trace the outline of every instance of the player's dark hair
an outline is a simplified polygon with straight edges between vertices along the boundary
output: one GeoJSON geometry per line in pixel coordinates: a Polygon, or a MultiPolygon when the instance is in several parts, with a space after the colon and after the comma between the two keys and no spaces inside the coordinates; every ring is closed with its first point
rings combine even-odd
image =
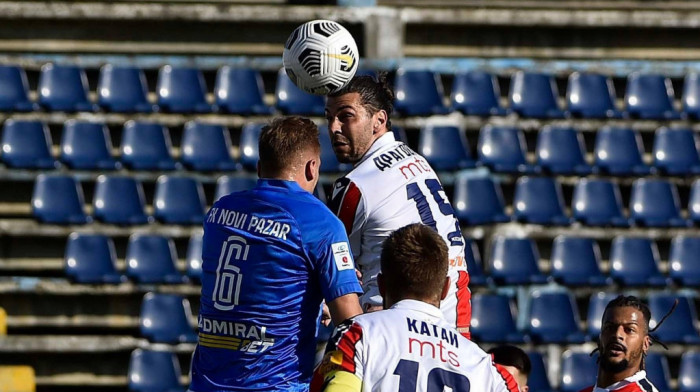
{"type": "Polygon", "coordinates": [[[439,300],[447,275],[449,259],[447,244],[434,229],[418,223],[414,223],[403,227],[395,231],[384,241],[381,254],[381,268],[383,280],[387,291],[395,298],[435,299],[439,300]]]}
{"type": "Polygon", "coordinates": [[[261,171],[269,175],[276,175],[290,168],[296,163],[301,153],[308,149],[316,153],[320,153],[319,130],[315,123],[306,118],[295,116],[274,118],[269,124],[263,127],[259,139],[259,156],[261,171]]]}
{"type": "Polygon", "coordinates": [[[494,362],[500,365],[514,367],[527,377],[531,371],[531,362],[529,357],[523,350],[516,346],[508,345],[502,345],[491,348],[487,352],[492,355],[494,362]]]}
{"type": "Polygon", "coordinates": [[[388,80],[387,72],[379,72],[376,78],[364,75],[353,77],[348,84],[338,91],[328,95],[332,97],[336,97],[350,93],[359,93],[361,100],[361,104],[371,117],[380,110],[384,110],[387,114],[387,129],[391,130],[391,121],[390,117],[393,111],[394,94],[388,80]]]}

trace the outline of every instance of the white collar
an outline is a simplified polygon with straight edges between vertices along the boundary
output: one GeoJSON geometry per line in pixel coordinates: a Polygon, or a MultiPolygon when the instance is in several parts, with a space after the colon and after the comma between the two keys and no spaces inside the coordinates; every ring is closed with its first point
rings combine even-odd
{"type": "Polygon", "coordinates": [[[629,384],[642,380],[646,378],[646,374],[645,370],[641,370],[629,377],[615,383],[605,388],[601,388],[596,384],[593,392],[607,392],[616,390],[621,388],[629,384]]]}
{"type": "Polygon", "coordinates": [[[393,305],[390,309],[405,309],[417,311],[428,314],[428,315],[433,317],[442,318],[442,313],[440,309],[430,304],[421,301],[409,299],[405,299],[398,302],[393,305]]]}
{"type": "Polygon", "coordinates": [[[395,142],[394,134],[390,129],[386,133],[374,141],[374,142],[363,156],[354,166],[356,167],[358,166],[367,159],[380,149],[385,146],[395,142]]]}

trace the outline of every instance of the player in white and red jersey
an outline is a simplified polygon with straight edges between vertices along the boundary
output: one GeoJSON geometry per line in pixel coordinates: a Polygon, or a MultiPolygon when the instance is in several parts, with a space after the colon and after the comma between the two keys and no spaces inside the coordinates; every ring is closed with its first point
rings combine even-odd
{"type": "Polygon", "coordinates": [[[378,81],[368,76],[358,76],[339,92],[329,95],[326,106],[326,116],[335,154],[340,162],[354,164],[354,168],[344,177],[337,180],[333,188],[330,206],[345,225],[355,260],[360,268],[364,292],[360,302],[365,310],[381,309],[382,300],[377,288],[376,277],[379,272],[379,254],[382,243],[392,231],[411,223],[422,223],[436,230],[449,247],[449,276],[452,282],[448,295],[440,306],[447,321],[467,337],[471,317],[470,294],[468,287],[469,278],[464,258],[465,242],[453,210],[437,176],[426,160],[403,143],[394,139],[389,116],[393,109],[393,92],[382,76],[378,81]]]}
{"type": "Polygon", "coordinates": [[[509,372],[494,363],[492,357],[459,333],[444,319],[438,307],[441,299],[448,293],[450,282],[446,275],[448,267],[448,249],[443,239],[433,230],[422,224],[411,224],[392,233],[384,243],[381,253],[381,272],[378,278],[379,290],[388,309],[356,316],[338,327],[328,344],[324,359],[315,371],[310,392],[352,392],[387,391],[414,392],[418,391],[441,392],[447,387],[454,392],[480,391],[485,392],[518,392],[518,385],[509,372]]]}

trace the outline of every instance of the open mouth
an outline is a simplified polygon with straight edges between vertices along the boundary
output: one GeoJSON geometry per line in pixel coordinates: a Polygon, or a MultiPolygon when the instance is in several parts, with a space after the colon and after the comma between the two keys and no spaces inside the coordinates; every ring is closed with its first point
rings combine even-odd
{"type": "Polygon", "coordinates": [[[618,356],[623,355],[626,351],[626,347],[619,343],[612,343],[607,346],[607,350],[606,351],[612,356],[618,356]]]}

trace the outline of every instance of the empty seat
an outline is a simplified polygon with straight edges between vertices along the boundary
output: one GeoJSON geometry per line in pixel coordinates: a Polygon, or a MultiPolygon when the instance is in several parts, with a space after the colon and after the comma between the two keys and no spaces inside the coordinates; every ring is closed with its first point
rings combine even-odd
{"type": "Polygon", "coordinates": [[[542,128],[538,134],[536,149],[537,165],[548,172],[556,174],[576,174],[580,175],[590,173],[592,168],[588,164],[585,159],[586,151],[583,136],[572,127],[562,126],[551,126],[549,125],[542,128]]]}
{"type": "Polygon", "coordinates": [[[240,161],[242,165],[246,170],[255,171],[257,170],[257,163],[259,159],[259,137],[265,124],[259,123],[246,123],[242,129],[240,139],[240,161]]]}
{"type": "Polygon", "coordinates": [[[141,304],[140,317],[139,322],[140,334],[151,342],[172,344],[185,343],[197,343],[197,336],[190,324],[190,319],[192,319],[192,314],[189,302],[187,299],[175,294],[166,294],[149,292],[144,297],[141,304]]]}
{"type": "Polygon", "coordinates": [[[67,120],[64,125],[60,149],[60,160],[69,167],[73,169],[92,170],[113,170],[119,168],[120,164],[112,156],[112,144],[108,129],[104,123],[82,121],[76,120],[67,120]]]}
{"type": "Polygon", "coordinates": [[[240,177],[222,176],[217,179],[217,183],[215,195],[215,201],[217,201],[222,197],[228,195],[232,193],[251,189],[255,187],[257,180],[253,178],[249,177],[240,177]]]}
{"type": "Polygon", "coordinates": [[[698,319],[693,298],[685,295],[660,292],[653,292],[648,295],[649,307],[652,316],[649,324],[651,328],[655,328],[662,317],[667,314],[672,307],[675,300],[678,300],[678,305],[675,310],[662,324],[653,334],[663,342],[668,343],[700,344],[700,336],[695,326],[695,324],[698,319]]]}
{"type": "Polygon", "coordinates": [[[396,71],[394,86],[395,95],[394,110],[402,115],[411,116],[421,116],[437,114],[444,114],[449,111],[444,105],[443,101],[444,91],[440,75],[431,71],[417,70],[406,70],[401,68],[396,71]]]}
{"type": "Polygon", "coordinates": [[[529,392],[550,392],[553,390],[549,381],[543,357],[539,352],[527,352],[531,363],[531,370],[528,379],[527,384],[529,388],[529,392]]]}
{"type": "Polygon", "coordinates": [[[148,86],[144,72],[140,69],[135,67],[121,66],[115,66],[111,64],[106,64],[101,68],[98,83],[97,90],[98,104],[104,109],[111,112],[150,112],[154,111],[154,105],[148,102],[148,86]]]}
{"type": "Polygon", "coordinates": [[[111,238],[101,234],[73,233],[68,238],[64,258],[64,268],[67,277],[73,281],[79,283],[120,283],[125,281],[125,277],[116,271],[116,254],[114,244],[111,238]]]}
{"type": "Polygon", "coordinates": [[[227,171],[234,170],[238,167],[231,154],[232,145],[228,129],[223,125],[203,123],[196,121],[190,121],[185,124],[181,147],[181,160],[184,165],[192,170],[205,171],[227,171]]]}
{"type": "Polygon", "coordinates": [[[642,157],[644,152],[643,142],[638,132],[626,127],[603,126],[596,134],[594,157],[595,155],[595,165],[601,172],[616,175],[635,175],[648,174],[651,170],[643,161],[642,157]]]}
{"type": "Polygon", "coordinates": [[[564,213],[564,204],[562,192],[560,184],[550,177],[521,177],[517,180],[513,204],[514,208],[513,216],[516,220],[529,223],[548,225],[566,225],[570,223],[570,219],[564,213]]]}
{"type": "Polygon", "coordinates": [[[166,65],[159,69],[156,91],[159,106],[163,111],[181,113],[200,113],[211,112],[213,109],[206,99],[207,89],[203,75],[200,70],[193,68],[186,68],[174,67],[170,65],[166,65]]]}
{"type": "Polygon", "coordinates": [[[131,353],[128,371],[128,385],[129,391],[136,392],[170,392],[183,391],[180,381],[181,372],[179,362],[175,354],[168,351],[155,351],[137,348],[131,353]]]}
{"type": "Polygon", "coordinates": [[[214,93],[216,103],[220,110],[225,112],[246,115],[267,115],[272,113],[272,109],[264,103],[263,98],[265,93],[262,78],[258,71],[250,68],[233,68],[229,66],[223,66],[218,70],[215,84],[214,93]]]}
{"type": "Polygon", "coordinates": [[[679,392],[696,392],[700,391],[700,351],[693,350],[684,352],[681,358],[679,369],[678,383],[679,387],[679,392]]]}
{"type": "Polygon", "coordinates": [[[558,100],[558,93],[556,83],[553,76],[548,74],[519,71],[513,75],[511,80],[509,97],[510,109],[522,117],[547,118],[563,118],[564,112],[559,109],[558,100]]]}
{"type": "Polygon", "coordinates": [[[429,125],[421,128],[418,147],[418,153],[423,155],[433,169],[438,171],[447,170],[458,170],[466,168],[473,167],[475,163],[471,156],[470,149],[465,136],[457,126],[435,126],[429,125]]]}
{"type": "Polygon", "coordinates": [[[3,125],[2,146],[2,160],[8,167],[15,168],[38,169],[50,169],[58,167],[58,163],[53,157],[51,151],[51,137],[48,128],[45,123],[39,121],[27,120],[21,120],[7,119],[3,125]]]}
{"type": "Polygon", "coordinates": [[[659,169],[664,173],[672,175],[700,174],[700,156],[697,149],[700,148],[700,140],[691,128],[681,127],[674,128],[662,127],[656,130],[653,149],[654,166],[659,169]]]}
{"type": "Polygon", "coordinates": [[[465,257],[467,268],[469,275],[469,286],[481,286],[488,283],[488,279],[484,274],[482,266],[483,266],[482,260],[477,246],[475,242],[469,238],[465,238],[465,257]]]}
{"type": "Polygon", "coordinates": [[[580,343],[584,342],[584,335],[579,329],[579,320],[578,308],[572,295],[567,292],[559,292],[536,290],[531,293],[529,305],[529,309],[528,332],[533,341],[537,343],[559,343],[563,344],[580,343]]]}
{"type": "Polygon", "coordinates": [[[347,163],[340,163],[337,159],[333,150],[332,142],[327,125],[321,125],[319,128],[319,137],[321,152],[320,156],[321,162],[320,171],[323,173],[336,173],[349,171],[352,167],[352,165],[347,163]]]}
{"type": "Polygon", "coordinates": [[[158,123],[129,120],[124,125],[122,133],[122,138],[120,150],[121,154],[121,162],[128,168],[134,170],[172,170],[176,168],[176,164],[171,154],[172,145],[169,131],[167,127],[158,123]]]}
{"type": "Polygon", "coordinates": [[[28,93],[29,91],[26,73],[21,67],[10,65],[0,65],[0,111],[13,112],[22,112],[35,110],[37,106],[30,101],[28,93]]]}
{"type": "Polygon", "coordinates": [[[504,203],[501,188],[490,177],[476,177],[458,176],[455,182],[455,187],[453,204],[456,216],[462,223],[469,225],[477,225],[501,222],[507,222],[509,218],[504,211],[504,203]]]}
{"type": "Polygon", "coordinates": [[[472,71],[465,73],[458,73],[454,76],[451,95],[451,100],[452,108],[467,115],[485,116],[496,115],[504,115],[505,111],[500,105],[499,101],[500,97],[500,91],[497,79],[495,75],[486,72],[478,71],[472,71]]]}
{"type": "Polygon", "coordinates": [[[629,221],[623,214],[622,200],[619,187],[616,183],[606,179],[593,179],[581,178],[575,186],[572,202],[572,213],[574,219],[581,222],[586,225],[595,226],[625,226],[629,225],[629,221]]]}
{"type": "Polygon", "coordinates": [[[600,269],[601,258],[601,254],[599,246],[597,242],[590,238],[576,237],[561,235],[554,239],[551,257],[552,269],[551,274],[556,280],[568,286],[598,286],[610,284],[610,279],[603,275],[600,269]]]}
{"type": "Polygon", "coordinates": [[[625,98],[626,109],[629,115],[634,118],[663,120],[664,119],[676,119],[680,118],[680,114],[675,110],[673,105],[674,99],[674,90],[670,79],[658,74],[643,74],[638,72],[634,72],[628,76],[625,98]]]}
{"type": "Polygon", "coordinates": [[[276,108],[284,114],[312,115],[323,116],[325,109],[325,102],[322,96],[310,94],[298,88],[289,78],[283,67],[278,73],[276,88],[276,108]]]}
{"type": "Polygon", "coordinates": [[[546,278],[540,271],[538,265],[540,257],[538,249],[534,241],[527,238],[509,238],[501,236],[497,236],[492,242],[491,255],[489,262],[489,269],[490,275],[497,284],[517,285],[542,283],[546,282],[546,278]]]}
{"type": "Polygon", "coordinates": [[[139,283],[183,283],[187,279],[179,273],[175,265],[177,258],[175,247],[173,241],[165,236],[139,233],[130,235],[125,258],[127,266],[126,273],[128,277],[139,283]]]}
{"type": "Polygon", "coordinates": [[[616,94],[612,81],[609,77],[599,74],[574,72],[569,76],[566,97],[568,109],[572,116],[576,117],[591,118],[618,118],[622,115],[615,107],[616,94]]]}
{"type": "Polygon", "coordinates": [[[632,188],[629,207],[630,213],[630,218],[635,224],[652,227],[681,227],[687,225],[687,221],[680,216],[680,204],[678,192],[675,184],[663,179],[652,179],[640,178],[634,181],[632,188]]]}
{"type": "Polygon", "coordinates": [[[82,224],[88,222],[89,218],[84,211],[84,197],[82,188],[80,184],[75,178],[65,175],[54,175],[40,174],[37,178],[35,182],[31,204],[34,218],[44,223],[67,224],[82,224]]]}
{"type": "Polygon", "coordinates": [[[596,362],[598,356],[591,357],[589,352],[578,352],[567,350],[562,354],[560,392],[578,392],[585,388],[596,384],[598,370],[598,366],[596,362]]]}
{"type": "Polygon", "coordinates": [[[589,340],[595,341],[599,336],[602,325],[602,317],[607,305],[618,296],[618,294],[609,292],[598,292],[591,295],[589,302],[587,317],[587,326],[586,330],[589,340]]]}
{"type": "Polygon", "coordinates": [[[684,82],[682,100],[683,111],[684,111],[686,115],[692,119],[696,119],[700,118],[700,78],[697,72],[691,72],[685,75],[684,82]]]}
{"type": "Polygon", "coordinates": [[[76,66],[62,65],[58,65],[49,63],[42,66],[38,85],[39,103],[49,111],[64,111],[68,112],[85,111],[93,111],[97,108],[88,99],[88,82],[84,70],[76,66]]]}
{"type": "Polygon", "coordinates": [[[480,294],[473,296],[471,300],[472,308],[472,315],[470,329],[472,339],[479,342],[497,342],[520,343],[525,341],[524,335],[516,329],[511,302],[507,296],[495,294],[480,294]]]}
{"type": "Polygon", "coordinates": [[[671,377],[668,361],[665,355],[655,352],[648,352],[644,360],[645,362],[645,370],[647,374],[647,377],[652,384],[656,387],[659,392],[670,392],[674,390],[670,387],[671,377]]]}
{"type": "Polygon", "coordinates": [[[525,137],[520,129],[512,126],[500,126],[486,125],[480,130],[477,149],[478,155],[478,161],[485,166],[497,172],[525,172],[530,171],[526,159],[526,149],[525,137]]]}
{"type": "Polygon", "coordinates": [[[202,224],[204,217],[205,201],[203,189],[201,183],[193,178],[163,175],[157,179],[154,201],[154,217],[161,222],[172,224],[202,224]]]}
{"type": "Polygon", "coordinates": [[[14,392],[36,392],[36,381],[35,372],[32,367],[23,365],[2,365],[0,368],[0,384],[3,388],[3,391],[14,392]]]}
{"type": "Polygon", "coordinates": [[[661,273],[658,266],[660,258],[657,246],[655,242],[647,238],[618,236],[613,239],[610,255],[611,273],[612,278],[624,285],[629,286],[663,286],[667,285],[667,280],[661,273]]]}
{"type": "Polygon", "coordinates": [[[186,257],[186,275],[197,282],[201,282],[202,272],[202,248],[203,234],[201,233],[193,233],[189,239],[186,257]]]}
{"type": "Polygon", "coordinates": [[[696,224],[700,222],[700,180],[694,180],[691,186],[689,197],[688,206],[688,216],[690,220],[696,224]]]}
{"type": "Polygon", "coordinates": [[[690,287],[695,287],[700,286],[700,264],[697,258],[700,253],[700,236],[684,235],[680,234],[672,239],[669,260],[669,276],[683,286],[690,287]]]}
{"type": "Polygon", "coordinates": [[[96,182],[95,193],[93,201],[93,215],[96,219],[106,223],[129,225],[144,224],[150,221],[144,211],[145,207],[145,197],[141,183],[132,177],[126,176],[110,176],[100,175],[96,182]]]}

